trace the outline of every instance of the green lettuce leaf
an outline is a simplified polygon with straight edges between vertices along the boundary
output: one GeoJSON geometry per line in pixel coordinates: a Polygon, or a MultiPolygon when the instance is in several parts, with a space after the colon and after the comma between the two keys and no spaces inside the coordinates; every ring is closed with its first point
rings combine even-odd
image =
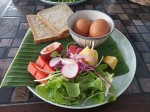
{"type": "Polygon", "coordinates": [[[79,97],[80,92],[79,83],[75,83],[63,82],[63,83],[66,88],[66,90],[69,96],[72,97],[79,97]]]}

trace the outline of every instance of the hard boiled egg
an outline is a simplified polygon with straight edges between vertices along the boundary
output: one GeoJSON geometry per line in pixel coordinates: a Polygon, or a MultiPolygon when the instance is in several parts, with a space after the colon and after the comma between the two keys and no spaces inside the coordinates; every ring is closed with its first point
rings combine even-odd
{"type": "Polygon", "coordinates": [[[89,32],[89,36],[92,37],[99,37],[107,34],[110,30],[110,29],[109,25],[107,21],[103,19],[99,19],[94,21],[93,22],[90,27],[89,32]]]}
{"type": "Polygon", "coordinates": [[[77,20],[74,25],[73,30],[74,32],[80,35],[84,36],[88,36],[89,32],[90,25],[91,25],[90,21],[84,18],[80,18],[82,19],[77,20]]]}

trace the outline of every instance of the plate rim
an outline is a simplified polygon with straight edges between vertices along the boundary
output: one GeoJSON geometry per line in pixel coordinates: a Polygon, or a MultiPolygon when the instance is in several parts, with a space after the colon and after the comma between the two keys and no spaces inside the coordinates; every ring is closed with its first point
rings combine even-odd
{"type": "MultiPolygon", "coordinates": [[[[107,103],[108,102],[104,102],[100,104],[89,105],[84,107],[80,107],[70,106],[58,104],[47,100],[42,97],[36,93],[32,87],[27,86],[30,91],[38,97],[44,101],[50,104],[54,104],[53,105],[65,108],[72,109],[85,109],[97,107],[107,103]]],[[[120,91],[119,92],[117,95],[118,98],[128,87],[131,83],[134,77],[136,70],[136,64],[137,66],[136,60],[136,56],[133,48],[131,44],[124,34],[122,34],[119,30],[115,28],[113,32],[113,33],[117,32],[118,34],[119,32],[122,37],[119,38],[124,38],[125,40],[128,44],[128,46],[129,44],[132,52],[133,52],[133,56],[135,65],[133,68],[135,69],[131,71],[134,72],[130,75],[132,76],[128,82],[128,84],[124,87],[125,88],[120,91]]],[[[115,76],[119,78],[120,77],[122,76],[115,76]]]]}
{"type": "Polygon", "coordinates": [[[62,3],[66,3],[68,5],[74,5],[82,3],[88,0],[82,0],[74,2],[56,2],[45,0],[39,0],[42,2],[52,5],[56,5],[62,3]]]}

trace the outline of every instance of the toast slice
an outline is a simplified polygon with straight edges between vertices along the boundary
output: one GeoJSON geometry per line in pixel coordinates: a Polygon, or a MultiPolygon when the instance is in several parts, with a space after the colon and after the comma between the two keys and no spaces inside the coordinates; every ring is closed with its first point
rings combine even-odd
{"type": "Polygon", "coordinates": [[[59,39],[69,38],[70,36],[70,34],[68,33],[66,33],[61,37],[54,33],[54,31],[50,29],[47,25],[43,24],[42,20],[41,22],[40,19],[36,16],[38,15],[27,15],[26,18],[27,16],[27,20],[31,30],[34,38],[34,42],[35,44],[42,43],[54,40],[59,39]]]}
{"type": "Polygon", "coordinates": [[[58,35],[54,33],[54,31],[47,26],[41,22],[37,16],[38,15],[27,15],[26,18],[27,16],[27,20],[31,30],[34,37],[34,43],[36,44],[46,42],[59,38],[59,36],[58,35]]]}
{"type": "Polygon", "coordinates": [[[67,4],[63,3],[58,5],[57,5],[47,9],[41,11],[37,13],[37,15],[41,21],[45,24],[51,29],[53,29],[53,31],[61,37],[63,37],[61,36],[67,33],[69,33],[67,25],[67,21],[69,17],[73,14],[73,12],[69,7],[67,4]]]}

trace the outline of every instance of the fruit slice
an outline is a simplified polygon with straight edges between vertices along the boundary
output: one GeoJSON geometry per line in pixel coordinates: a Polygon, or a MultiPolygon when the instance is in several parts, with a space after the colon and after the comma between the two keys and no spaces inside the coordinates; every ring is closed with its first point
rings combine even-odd
{"type": "Polygon", "coordinates": [[[77,46],[73,45],[69,45],[68,49],[69,53],[75,54],[76,52],[77,46]]]}
{"type": "Polygon", "coordinates": [[[27,69],[29,73],[33,76],[35,76],[37,72],[37,68],[36,67],[37,65],[35,63],[31,62],[29,62],[27,69]]]}
{"type": "MultiPolygon", "coordinates": [[[[37,71],[36,76],[35,74],[35,79],[38,80],[43,79],[47,77],[48,77],[48,75],[41,71],[37,71]]],[[[43,81],[40,81],[40,83],[45,83],[47,80],[43,81]]]]}
{"type": "Polygon", "coordinates": [[[36,63],[40,68],[44,68],[44,67],[46,63],[46,61],[43,61],[45,60],[41,57],[43,56],[39,56],[37,60],[36,59],[36,63]]]}
{"type": "Polygon", "coordinates": [[[84,48],[79,48],[81,47],[77,48],[77,54],[79,54],[83,49],[84,48]]]}
{"type": "Polygon", "coordinates": [[[61,62],[61,58],[59,57],[54,57],[56,58],[52,58],[49,63],[50,68],[51,67],[54,67],[60,63],[61,62]]]}
{"type": "Polygon", "coordinates": [[[91,66],[96,66],[98,62],[98,52],[96,50],[92,49],[90,49],[87,45],[79,54],[84,60],[85,62],[91,66]]]}
{"type": "Polygon", "coordinates": [[[51,44],[42,49],[42,51],[40,53],[44,59],[48,60],[48,62],[51,58],[50,55],[53,51],[57,51],[59,54],[62,50],[62,46],[61,43],[57,42],[55,42],[51,44]]]}
{"type": "Polygon", "coordinates": [[[55,70],[52,68],[46,63],[43,69],[44,70],[51,72],[53,72],[55,70]]]}
{"type": "Polygon", "coordinates": [[[61,72],[63,76],[69,79],[72,79],[76,77],[78,73],[79,69],[79,67],[77,63],[73,64],[67,64],[62,67],[61,72]]]}
{"type": "Polygon", "coordinates": [[[103,62],[107,64],[108,64],[109,67],[113,70],[114,70],[116,66],[118,61],[116,57],[112,56],[106,56],[105,58],[104,56],[103,62]]]}
{"type": "Polygon", "coordinates": [[[79,54],[81,51],[82,50],[84,49],[75,45],[69,45],[68,49],[69,53],[75,54],[79,54]]]}

